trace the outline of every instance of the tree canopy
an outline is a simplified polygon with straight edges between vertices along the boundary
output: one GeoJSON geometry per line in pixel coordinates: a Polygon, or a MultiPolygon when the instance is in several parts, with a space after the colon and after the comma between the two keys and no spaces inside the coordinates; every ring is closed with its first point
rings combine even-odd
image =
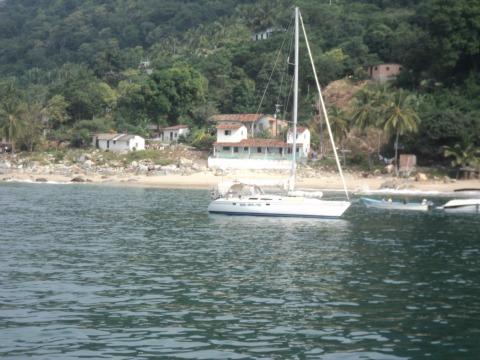
{"type": "MultiPolygon", "coordinates": [[[[0,102],[3,125],[8,113],[11,119],[23,118],[26,123],[46,117],[53,136],[69,139],[79,128],[145,131],[149,123],[163,126],[184,123],[200,129],[213,113],[253,112],[272,113],[287,97],[293,71],[287,61],[278,61],[290,51],[292,43],[287,31],[291,26],[293,4],[299,6],[306,26],[319,76],[323,87],[339,79],[348,79],[357,83],[366,79],[365,66],[383,63],[400,63],[406,69],[393,85],[392,96],[410,95],[422,102],[404,109],[420,119],[412,133],[406,132],[408,121],[378,111],[379,94],[367,89],[357,95],[357,111],[352,113],[336,105],[336,110],[350,124],[339,124],[339,129],[366,128],[381,123],[386,131],[400,134],[412,147],[422,142],[423,155],[436,154],[443,145],[453,146],[461,140],[465,132],[471,132],[474,146],[480,146],[479,102],[480,88],[480,5],[476,0],[342,0],[335,1],[292,0],[191,0],[187,1],[165,0],[91,0],[87,1],[3,0],[0,6],[0,86],[14,81],[23,101],[13,101],[2,92],[0,102]],[[253,41],[254,34],[271,31],[268,39],[253,41]],[[397,120],[404,122],[406,127],[398,126],[397,120]]],[[[315,116],[314,78],[302,75],[299,81],[303,98],[298,118],[307,125],[315,116]]],[[[10,123],[11,136],[22,138],[20,124],[17,128],[10,123]]],[[[286,106],[281,108],[282,117],[290,111],[286,106]]],[[[307,66],[308,60],[302,58],[300,66],[307,66]]]]}

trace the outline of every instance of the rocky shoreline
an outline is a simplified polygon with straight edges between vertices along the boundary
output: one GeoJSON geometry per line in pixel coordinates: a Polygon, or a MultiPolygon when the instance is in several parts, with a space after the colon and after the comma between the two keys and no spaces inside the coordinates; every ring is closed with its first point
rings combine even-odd
{"type": "MultiPolygon", "coordinates": [[[[21,156],[6,154],[0,155],[0,180],[6,181],[51,182],[75,182],[136,184],[144,186],[151,186],[177,188],[213,188],[218,182],[237,179],[284,179],[289,176],[289,171],[283,170],[232,170],[208,169],[206,159],[196,158],[194,160],[181,156],[172,160],[169,165],[159,165],[148,159],[136,160],[127,163],[122,159],[105,160],[100,152],[94,151],[91,153],[85,152],[78,155],[69,160],[59,160],[50,154],[46,154],[39,160],[34,160],[35,156],[21,156]]],[[[348,190],[356,192],[364,192],[380,190],[389,191],[428,191],[451,192],[459,188],[480,188],[480,180],[457,180],[446,177],[429,179],[425,174],[418,174],[414,177],[406,178],[395,178],[388,174],[377,173],[369,174],[346,171],[345,178],[348,190]]],[[[297,188],[324,189],[342,190],[342,184],[336,171],[301,166],[297,172],[297,188]]]]}

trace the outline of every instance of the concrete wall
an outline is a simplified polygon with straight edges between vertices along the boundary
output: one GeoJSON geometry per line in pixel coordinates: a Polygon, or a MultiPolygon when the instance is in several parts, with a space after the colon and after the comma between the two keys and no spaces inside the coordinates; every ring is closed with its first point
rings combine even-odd
{"type": "Polygon", "coordinates": [[[215,168],[222,169],[242,169],[263,170],[278,169],[283,170],[287,170],[291,168],[291,160],[274,160],[252,159],[228,159],[214,158],[208,157],[208,167],[215,169],[215,168]]]}

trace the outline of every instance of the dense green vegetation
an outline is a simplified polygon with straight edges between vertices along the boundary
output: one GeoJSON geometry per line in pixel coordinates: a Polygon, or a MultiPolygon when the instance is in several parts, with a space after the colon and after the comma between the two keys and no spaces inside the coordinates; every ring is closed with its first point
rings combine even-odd
{"type": "MultiPolygon", "coordinates": [[[[382,154],[391,156],[399,148],[419,155],[419,159],[437,161],[467,152],[469,159],[455,160],[456,164],[477,165],[480,142],[480,3],[475,0],[309,0],[182,0],[2,0],[0,7],[0,129],[16,148],[34,151],[49,141],[69,141],[73,147],[89,143],[92,133],[102,131],[134,132],[146,137],[150,123],[159,126],[189,124],[198,137],[190,139],[205,149],[211,139],[207,120],[215,113],[273,112],[289,89],[291,69],[285,69],[285,61],[278,60],[291,42],[285,30],[291,25],[294,4],[300,6],[323,87],[338,79],[348,79],[352,86],[366,80],[365,66],[380,63],[401,63],[406,70],[390,88],[368,84],[356,93],[349,106],[331,105],[329,111],[333,114],[335,137],[344,145],[352,133],[367,135],[369,127],[377,130],[387,139],[382,154]],[[267,40],[251,41],[252,35],[268,28],[281,30],[267,40]]],[[[314,78],[304,73],[299,80],[302,93],[300,122],[310,126],[319,147],[323,139],[322,126],[315,115],[314,78]]],[[[301,58],[301,67],[308,66],[308,58],[301,58]]],[[[282,116],[288,117],[288,108],[284,107],[282,116]]]]}

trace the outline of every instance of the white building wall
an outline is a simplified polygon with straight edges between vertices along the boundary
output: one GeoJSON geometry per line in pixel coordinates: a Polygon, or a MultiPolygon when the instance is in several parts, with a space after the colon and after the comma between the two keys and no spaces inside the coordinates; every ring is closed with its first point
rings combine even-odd
{"type": "MultiPolygon", "coordinates": [[[[310,131],[307,129],[302,132],[297,132],[297,138],[296,143],[298,144],[302,144],[301,155],[303,157],[308,157],[308,154],[310,150],[310,146],[311,138],[310,131]]],[[[287,135],[287,143],[291,144],[292,142],[293,144],[293,132],[289,131],[287,135]]]]}
{"type": "Polygon", "coordinates": [[[128,141],[118,140],[106,140],[102,139],[98,141],[98,146],[100,150],[105,151],[119,152],[137,150],[145,150],[145,140],[139,136],[135,136],[128,141]]]}
{"type": "Polygon", "coordinates": [[[165,130],[163,133],[163,140],[164,142],[177,141],[180,135],[186,135],[189,133],[189,129],[187,128],[181,128],[183,129],[169,130],[165,130]]]}
{"type": "Polygon", "coordinates": [[[228,142],[237,143],[244,139],[247,139],[247,128],[244,126],[242,126],[238,129],[228,129],[228,131],[232,134],[230,135],[225,135],[225,129],[219,129],[217,132],[217,142],[228,142]]]}

